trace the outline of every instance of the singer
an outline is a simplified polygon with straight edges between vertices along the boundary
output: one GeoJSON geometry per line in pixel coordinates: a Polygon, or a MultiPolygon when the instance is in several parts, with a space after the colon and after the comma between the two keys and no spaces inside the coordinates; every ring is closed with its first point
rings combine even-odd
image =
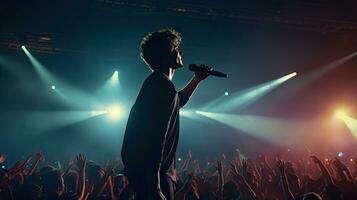
{"type": "Polygon", "coordinates": [[[182,52],[179,48],[181,41],[181,37],[179,33],[173,30],[165,29],[151,33],[144,37],[141,43],[141,57],[152,71],[143,84],[130,113],[125,132],[121,154],[125,169],[125,173],[136,194],[136,198],[140,200],[154,200],[161,199],[174,200],[173,188],[173,184],[176,180],[175,172],[174,159],[179,137],[179,109],[185,105],[196,88],[201,81],[208,77],[211,68],[207,67],[203,70],[197,71],[187,85],[181,90],[177,92],[172,80],[174,74],[177,69],[183,68],[182,57],[182,52]]]}

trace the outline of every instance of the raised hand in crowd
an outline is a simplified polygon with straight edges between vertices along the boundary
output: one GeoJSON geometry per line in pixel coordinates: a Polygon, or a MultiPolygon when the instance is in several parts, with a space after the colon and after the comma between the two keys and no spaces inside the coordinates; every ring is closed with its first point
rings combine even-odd
{"type": "Polygon", "coordinates": [[[333,181],[329,172],[325,166],[322,162],[323,161],[319,160],[316,156],[311,156],[311,160],[312,159],[314,163],[318,165],[320,170],[322,174],[322,177],[325,182],[326,185],[332,185],[333,183],[333,181]]]}
{"type": "Polygon", "coordinates": [[[86,158],[83,154],[79,154],[76,158],[79,175],[78,188],[78,193],[77,191],[78,197],[79,200],[80,200],[84,199],[85,195],[86,183],[86,158]]]}
{"type": "MultiPolygon", "coordinates": [[[[256,194],[252,188],[246,180],[244,176],[239,173],[237,167],[234,165],[236,164],[231,163],[231,168],[230,168],[233,180],[236,184],[240,186],[242,194],[246,194],[246,197],[250,199],[258,199],[256,194]]],[[[245,162],[246,164],[245,160],[243,163],[245,162]]]]}
{"type": "Polygon", "coordinates": [[[175,199],[180,200],[186,200],[190,199],[195,200],[199,200],[200,198],[198,191],[198,186],[197,182],[194,177],[194,174],[190,174],[188,179],[186,183],[183,186],[175,195],[175,199]]]}
{"type": "Polygon", "coordinates": [[[39,171],[39,167],[40,161],[41,163],[44,159],[44,157],[42,153],[40,152],[39,151],[36,155],[36,160],[35,162],[30,169],[28,175],[31,175],[37,171],[39,171]]]}
{"type": "Polygon", "coordinates": [[[217,195],[218,199],[223,199],[223,186],[224,182],[223,169],[224,171],[223,166],[223,162],[218,160],[217,159],[217,164],[216,168],[218,172],[218,180],[217,195]]]}
{"type": "Polygon", "coordinates": [[[286,163],[283,161],[279,159],[277,162],[277,168],[279,169],[279,173],[282,184],[283,194],[285,198],[289,200],[293,200],[295,199],[294,196],[291,191],[289,185],[286,174],[286,163]]]}

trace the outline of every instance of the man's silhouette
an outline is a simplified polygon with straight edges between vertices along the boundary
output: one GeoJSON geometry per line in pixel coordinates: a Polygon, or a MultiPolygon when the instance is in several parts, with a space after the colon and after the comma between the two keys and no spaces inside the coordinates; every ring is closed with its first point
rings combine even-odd
{"type": "Polygon", "coordinates": [[[125,168],[125,173],[139,200],[162,199],[173,199],[173,181],[175,181],[174,168],[174,159],[179,137],[179,109],[184,106],[195,89],[201,80],[205,79],[208,75],[210,68],[206,66],[206,71],[202,72],[196,72],[185,88],[178,92],[171,80],[174,74],[175,70],[183,67],[181,58],[182,54],[179,48],[181,37],[176,31],[166,29],[151,33],[144,37],[141,44],[141,57],[153,72],[145,80],[130,113],[124,137],[123,145],[121,154],[125,168]]]}

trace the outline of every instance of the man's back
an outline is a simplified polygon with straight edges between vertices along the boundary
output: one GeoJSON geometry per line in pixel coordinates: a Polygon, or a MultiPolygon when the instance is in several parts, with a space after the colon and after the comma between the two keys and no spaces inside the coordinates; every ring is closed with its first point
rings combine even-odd
{"type": "Polygon", "coordinates": [[[135,103],[132,107],[125,132],[122,150],[122,158],[126,168],[134,169],[139,168],[142,166],[153,166],[157,167],[163,162],[166,169],[171,165],[177,145],[178,139],[179,101],[176,90],[172,82],[163,74],[153,72],[144,82],[135,103]]]}

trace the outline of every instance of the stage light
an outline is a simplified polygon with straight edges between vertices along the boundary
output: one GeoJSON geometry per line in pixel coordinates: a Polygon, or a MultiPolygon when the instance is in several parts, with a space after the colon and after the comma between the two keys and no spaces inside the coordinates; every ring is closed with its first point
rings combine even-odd
{"type": "Polygon", "coordinates": [[[55,84],[54,86],[53,84],[51,87],[52,90],[55,90],[56,88],[55,84]]]}
{"type": "Polygon", "coordinates": [[[352,158],[350,158],[350,162],[353,162],[355,160],[352,158]]]}
{"type": "MultiPolygon", "coordinates": [[[[238,92],[234,94],[229,95],[229,98],[220,98],[217,100],[212,101],[212,102],[217,105],[213,105],[210,101],[207,105],[203,107],[203,110],[207,110],[221,112],[231,111],[234,109],[238,109],[246,106],[253,103],[267,94],[288,80],[296,76],[298,74],[295,72],[289,74],[274,80],[255,86],[238,92]]],[[[230,93],[226,92],[225,95],[226,96],[230,93]]]]}
{"type": "Polygon", "coordinates": [[[334,114],[334,119],[337,119],[343,122],[348,128],[354,137],[357,139],[357,120],[349,116],[349,114],[346,109],[341,108],[337,110],[336,110],[334,114]]]}
{"type": "Polygon", "coordinates": [[[23,44],[21,47],[22,50],[26,50],[26,48],[23,44]]]}
{"type": "Polygon", "coordinates": [[[345,110],[343,109],[339,109],[335,111],[335,117],[339,119],[344,120],[345,119],[347,115],[345,110]]]}
{"type": "Polygon", "coordinates": [[[102,107],[102,104],[95,98],[91,95],[86,93],[81,90],[76,88],[61,80],[57,78],[51,73],[48,71],[46,67],[42,64],[27,50],[25,46],[22,48],[24,52],[28,58],[37,73],[46,86],[44,87],[48,87],[48,86],[56,92],[59,96],[63,100],[70,105],[76,107],[77,109],[80,108],[86,109],[88,105],[89,106],[102,107]],[[59,91],[56,87],[57,86],[63,91],[59,91]],[[57,85],[53,88],[54,87],[50,87],[54,85],[54,84],[57,85]]]}
{"type": "Polygon", "coordinates": [[[118,84],[119,82],[119,73],[116,69],[116,72],[115,70],[111,78],[111,85],[114,86],[118,84]]]}
{"type": "Polygon", "coordinates": [[[338,157],[343,157],[344,153],[343,155],[343,152],[340,152],[336,155],[338,155],[338,157]]]}
{"type": "Polygon", "coordinates": [[[121,92],[120,82],[119,77],[119,71],[117,70],[115,70],[107,79],[103,84],[104,85],[99,86],[96,92],[95,91],[95,96],[101,97],[100,98],[100,100],[108,102],[115,101],[119,96],[121,92]]]}
{"type": "Polygon", "coordinates": [[[179,157],[178,160],[179,161],[183,160],[179,157]]]}
{"type": "Polygon", "coordinates": [[[124,113],[124,107],[122,105],[116,104],[114,105],[113,105],[107,108],[106,112],[111,120],[116,121],[123,117],[124,113]]]}
{"type": "Polygon", "coordinates": [[[336,114],[339,120],[340,118],[345,124],[348,128],[354,137],[357,139],[357,120],[349,116],[345,113],[344,112],[340,112],[336,114]]]}
{"type": "Polygon", "coordinates": [[[282,83],[292,78],[297,75],[297,72],[293,72],[293,73],[287,75],[276,80],[276,83],[282,83]]]}
{"type": "Polygon", "coordinates": [[[224,94],[226,96],[230,95],[228,94],[230,93],[226,91],[224,94]]]}
{"type": "Polygon", "coordinates": [[[23,46],[21,47],[26,55],[30,61],[32,65],[42,80],[43,81],[48,84],[52,82],[52,84],[54,79],[55,81],[55,79],[50,72],[46,69],[44,65],[39,62],[28,50],[25,46],[23,46]]]}

